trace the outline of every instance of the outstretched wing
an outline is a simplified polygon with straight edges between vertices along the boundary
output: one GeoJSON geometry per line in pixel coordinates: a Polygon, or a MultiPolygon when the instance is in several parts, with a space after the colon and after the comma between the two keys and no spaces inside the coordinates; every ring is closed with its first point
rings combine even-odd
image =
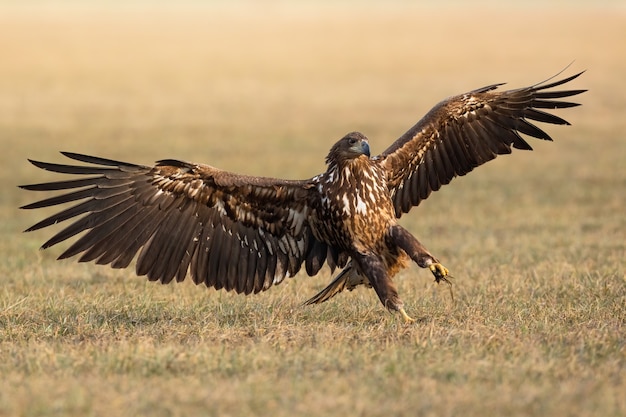
{"type": "Polygon", "coordinates": [[[540,84],[524,88],[499,92],[493,92],[500,84],[495,84],[444,100],[433,108],[430,112],[381,154],[376,158],[387,172],[388,183],[397,217],[408,211],[455,177],[464,175],[476,167],[502,154],[511,153],[511,148],[532,150],[531,146],[519,135],[523,134],[545,140],[552,140],[548,134],[536,126],[531,121],[568,125],[568,121],[542,110],[575,107],[578,103],[555,100],[579,94],[587,90],[577,90],[545,91],[566,83],[580,76],[582,72],[556,82],[540,84]]]}
{"type": "Polygon", "coordinates": [[[86,231],[82,236],[60,255],[59,259],[81,254],[79,261],[94,261],[99,264],[110,264],[115,268],[126,268],[140,250],[136,265],[136,273],[168,284],[174,277],[181,282],[189,272],[195,283],[244,293],[259,292],[279,283],[287,276],[294,276],[305,261],[310,275],[317,273],[325,261],[327,247],[312,236],[308,223],[310,195],[313,189],[308,181],[291,181],[238,175],[207,166],[172,160],[159,161],[154,168],[72,153],[63,153],[66,157],[92,165],[74,166],[31,161],[36,167],[59,173],[79,175],[80,179],[21,186],[26,190],[41,191],[63,190],[67,193],[21,207],[27,210],[84,200],[76,205],[59,212],[30,227],[27,231],[37,230],[66,220],[73,221],[41,246],[46,248],[86,231]]]}

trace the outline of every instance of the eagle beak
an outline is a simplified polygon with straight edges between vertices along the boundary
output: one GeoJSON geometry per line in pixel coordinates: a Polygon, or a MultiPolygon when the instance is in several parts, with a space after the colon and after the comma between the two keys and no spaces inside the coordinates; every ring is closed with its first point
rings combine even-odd
{"type": "Polygon", "coordinates": [[[368,142],[364,141],[361,141],[361,143],[362,153],[368,157],[370,157],[370,148],[368,142]]]}

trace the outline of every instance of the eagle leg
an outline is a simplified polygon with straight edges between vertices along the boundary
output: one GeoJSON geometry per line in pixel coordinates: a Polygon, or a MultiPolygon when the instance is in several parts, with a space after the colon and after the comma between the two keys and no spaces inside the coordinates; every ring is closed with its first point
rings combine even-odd
{"type": "Polygon", "coordinates": [[[382,304],[391,311],[397,311],[401,313],[404,319],[408,322],[410,318],[404,310],[402,301],[399,297],[397,290],[391,279],[389,274],[382,260],[376,254],[364,254],[360,253],[352,256],[353,260],[359,264],[360,269],[367,277],[370,283],[376,292],[382,304]]]}
{"type": "Polygon", "coordinates": [[[445,267],[434,257],[430,253],[416,238],[400,225],[396,225],[391,228],[391,236],[394,243],[408,254],[410,258],[422,268],[429,268],[435,277],[436,282],[439,283],[440,281],[449,282],[446,277],[449,275],[449,270],[445,267]]]}

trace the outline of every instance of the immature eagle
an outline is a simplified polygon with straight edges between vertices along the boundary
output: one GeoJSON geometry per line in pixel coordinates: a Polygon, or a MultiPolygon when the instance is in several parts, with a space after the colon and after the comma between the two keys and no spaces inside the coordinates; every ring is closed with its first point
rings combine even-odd
{"type": "Polygon", "coordinates": [[[566,121],[543,110],[572,107],[578,103],[555,100],[580,94],[586,90],[545,91],[577,78],[581,73],[557,81],[509,91],[493,92],[500,84],[495,84],[444,100],[381,154],[371,158],[368,139],[359,132],[349,133],[332,146],[326,160],[327,172],[305,180],[287,180],[234,174],[211,166],[172,160],[162,160],[150,167],[73,153],[62,152],[67,157],[90,165],[68,165],[31,161],[37,167],[58,173],[80,175],[80,179],[21,186],[32,191],[73,190],[23,207],[30,210],[79,200],[83,201],[43,220],[26,230],[31,232],[72,218],[71,224],[43,244],[42,250],[86,231],[58,259],[81,254],[79,262],[92,261],[118,268],[126,268],[139,251],[135,273],[159,282],[182,281],[188,275],[198,284],[247,294],[263,291],[298,273],[303,263],[308,274],[315,276],[326,262],[333,271],[337,267],[344,268],[335,280],[306,304],[324,302],[341,291],[362,284],[373,287],[383,305],[391,311],[398,311],[407,322],[413,321],[405,311],[391,278],[411,259],[421,267],[430,269],[438,282],[447,278],[449,272],[420,242],[398,223],[397,219],[443,185],[501,154],[511,153],[511,148],[532,150],[520,134],[551,141],[550,136],[529,121],[566,125],[566,121]]]}

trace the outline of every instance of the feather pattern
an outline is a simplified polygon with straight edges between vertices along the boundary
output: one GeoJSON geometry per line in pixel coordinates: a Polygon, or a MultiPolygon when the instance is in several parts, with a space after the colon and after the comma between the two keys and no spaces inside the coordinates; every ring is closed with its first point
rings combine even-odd
{"type": "Polygon", "coordinates": [[[503,84],[495,84],[444,100],[433,108],[429,113],[403,135],[378,157],[377,161],[387,171],[387,182],[397,216],[401,216],[455,177],[465,175],[476,167],[493,159],[498,155],[510,153],[512,148],[533,150],[520,134],[539,139],[552,141],[550,135],[532,123],[534,121],[552,124],[569,125],[564,119],[538,109],[556,109],[574,107],[579,103],[559,100],[579,94],[587,90],[544,91],[572,81],[583,73],[579,73],[558,81],[538,84],[530,87],[499,92],[492,91],[503,84]]]}
{"type": "Polygon", "coordinates": [[[49,207],[76,201],[81,202],[48,217],[26,230],[33,231],[69,220],[73,221],[42,245],[47,248],[83,233],[73,244],[60,255],[60,259],[81,255],[78,261],[112,265],[116,268],[125,268],[137,256],[136,273],[166,284],[174,279],[181,281],[190,273],[194,282],[244,293],[259,292],[279,283],[286,277],[295,275],[306,260],[311,266],[306,270],[314,275],[322,267],[327,245],[313,238],[308,221],[311,197],[310,181],[291,181],[234,174],[213,167],[172,160],[160,160],[154,168],[68,152],[63,152],[67,158],[92,165],[68,165],[31,161],[36,166],[53,172],[76,175],[96,175],[88,178],[29,185],[21,187],[33,191],[66,191],[62,194],[26,205],[25,209],[49,207]]]}

